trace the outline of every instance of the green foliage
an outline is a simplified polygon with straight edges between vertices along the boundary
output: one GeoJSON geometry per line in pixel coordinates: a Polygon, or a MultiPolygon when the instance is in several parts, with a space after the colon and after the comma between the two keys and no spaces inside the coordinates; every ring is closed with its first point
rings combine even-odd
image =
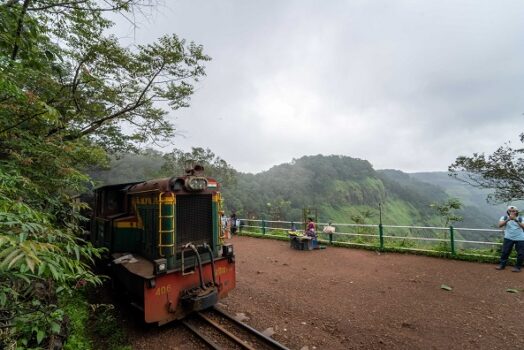
{"type": "Polygon", "coordinates": [[[240,204],[237,208],[240,216],[260,218],[265,212],[267,219],[274,217],[268,213],[267,202],[273,206],[280,201],[289,202],[289,212],[283,217],[287,220],[301,221],[301,209],[305,207],[318,208],[319,221],[352,222],[362,222],[378,224],[379,220],[378,204],[382,203],[383,224],[412,225],[429,225],[438,219],[429,206],[432,202],[446,200],[449,196],[439,187],[418,181],[399,171],[387,170],[375,171],[367,161],[341,156],[322,156],[318,155],[298,159],[289,164],[278,165],[265,172],[257,174],[238,174],[236,186],[224,189],[224,197],[227,204],[231,197],[240,204]]]}
{"type": "Polygon", "coordinates": [[[451,198],[446,201],[442,203],[434,203],[430,204],[430,207],[436,210],[439,216],[441,217],[443,226],[446,227],[456,222],[462,221],[463,217],[456,214],[456,212],[462,208],[462,204],[460,200],[456,198],[451,198]]]}
{"type": "Polygon", "coordinates": [[[216,180],[224,187],[232,186],[235,182],[236,176],[236,171],[224,160],[217,156],[209,149],[204,149],[200,147],[193,147],[190,153],[177,149],[173,149],[173,151],[164,155],[164,163],[160,172],[163,176],[170,176],[185,175],[185,170],[189,164],[198,164],[204,167],[205,175],[216,178],[216,180]]]}
{"type": "Polygon", "coordinates": [[[264,213],[269,220],[279,221],[283,220],[287,220],[288,213],[291,211],[291,202],[281,199],[277,199],[279,200],[272,202],[274,203],[268,202],[266,205],[266,212],[264,213]]]}
{"type": "Polygon", "coordinates": [[[118,318],[118,315],[113,304],[91,304],[90,308],[92,328],[91,333],[96,343],[96,347],[113,350],[120,350],[131,349],[126,346],[127,340],[118,318]]]}
{"type": "Polygon", "coordinates": [[[68,317],[68,337],[64,345],[65,350],[79,350],[102,349],[118,350],[131,349],[125,345],[128,341],[123,331],[113,304],[90,303],[88,299],[99,299],[98,295],[95,297],[91,296],[88,298],[86,291],[77,291],[71,295],[67,295],[60,298],[60,305],[68,317]]]}
{"type": "Polygon", "coordinates": [[[193,90],[193,83],[205,75],[203,63],[209,60],[201,47],[172,35],[161,37],[158,42],[129,49],[120,46],[116,38],[104,34],[113,23],[103,17],[104,13],[131,11],[141,1],[113,0],[104,1],[84,0],[65,1],[53,0],[9,0],[0,5],[0,325],[10,336],[0,339],[0,347],[12,346],[15,341],[23,348],[46,348],[60,330],[65,316],[56,298],[86,284],[100,284],[100,279],[91,272],[89,264],[102,252],[82,240],[83,232],[79,225],[84,219],[79,212],[86,207],[74,197],[92,186],[85,170],[107,165],[107,152],[136,149],[137,142],[166,140],[174,135],[174,127],[166,118],[168,112],[155,106],[155,101],[165,101],[174,110],[187,106],[193,90]]]}
{"type": "Polygon", "coordinates": [[[194,147],[191,152],[183,152],[182,150],[176,149],[166,154],[160,152],[152,149],[146,149],[136,153],[122,153],[111,156],[109,167],[90,168],[89,172],[94,180],[99,184],[104,185],[140,181],[144,181],[149,179],[163,177],[180,176],[185,174],[186,165],[190,163],[199,164],[204,166],[206,176],[214,177],[221,184],[222,188],[232,186],[235,184],[237,173],[228,163],[216,155],[208,149],[194,147]]]}
{"type": "MultiPolygon", "coordinates": [[[[408,252],[412,254],[424,255],[468,261],[491,263],[498,262],[500,255],[500,249],[458,249],[456,254],[451,254],[449,247],[445,250],[443,245],[432,246],[428,246],[419,240],[413,239],[384,239],[384,247],[380,249],[377,232],[376,237],[356,236],[349,236],[338,232],[333,235],[333,241],[329,242],[329,235],[319,234],[319,243],[340,247],[353,247],[371,250],[379,250],[389,252],[405,253],[408,252]]],[[[247,221],[252,227],[246,228],[239,233],[242,235],[266,239],[289,240],[287,232],[280,230],[270,230],[266,229],[265,235],[256,222],[247,221]]],[[[515,260],[516,257],[513,253],[510,259],[515,260]]],[[[388,231],[387,234],[393,234],[388,231]]]]}
{"type": "Polygon", "coordinates": [[[417,209],[417,211],[424,215],[432,214],[428,205],[433,202],[446,200],[448,196],[440,187],[436,186],[430,182],[422,182],[413,177],[411,174],[407,174],[397,170],[382,170],[377,172],[379,178],[383,181],[385,186],[393,197],[400,199],[408,203],[412,206],[417,209]]]}
{"type": "Polygon", "coordinates": [[[69,320],[68,331],[69,329],[69,334],[64,346],[64,350],[89,350],[93,348],[89,337],[87,325],[89,320],[89,306],[84,292],[77,292],[70,295],[66,295],[60,298],[60,304],[64,311],[68,316],[69,320]]]}
{"type": "MultiPolygon", "coordinates": [[[[463,220],[463,218],[455,213],[462,208],[462,204],[460,200],[456,198],[451,198],[446,201],[441,203],[434,203],[430,204],[430,207],[436,210],[441,219],[441,225],[447,227],[452,224],[463,220]]],[[[440,242],[437,250],[445,251],[449,251],[448,236],[448,232],[447,230],[442,233],[444,234],[439,234],[439,237],[447,241],[444,242],[440,242]]]]}
{"type": "Polygon", "coordinates": [[[24,348],[43,347],[44,343],[43,341],[50,336],[58,335],[61,329],[61,325],[64,318],[64,312],[55,305],[51,304],[45,304],[38,300],[33,300],[30,304],[30,309],[24,309],[23,314],[15,318],[13,321],[16,325],[17,334],[16,331],[14,334],[17,339],[17,343],[18,348],[24,348]]]}
{"type": "MultiPolygon", "coordinates": [[[[92,273],[88,264],[93,258],[100,255],[100,251],[77,237],[78,230],[78,213],[70,206],[71,212],[67,215],[65,206],[60,213],[60,218],[39,208],[44,204],[37,201],[37,197],[28,199],[26,204],[23,199],[29,195],[25,190],[34,186],[36,191],[40,188],[26,178],[18,175],[9,175],[0,169],[0,313],[13,338],[25,347],[41,346],[44,338],[60,333],[64,313],[57,305],[56,296],[70,291],[75,287],[85,284],[100,284],[100,278],[92,273]]],[[[52,209],[60,208],[57,201],[52,209]]]]}
{"type": "Polygon", "coordinates": [[[106,166],[98,167],[94,167],[88,170],[88,172],[97,185],[107,185],[124,183],[142,181],[162,176],[160,170],[164,162],[163,153],[150,149],[142,150],[137,153],[123,153],[110,156],[110,163],[106,166]]]}
{"type": "MultiPolygon", "coordinates": [[[[336,211],[350,204],[357,205],[373,202],[378,203],[385,195],[381,181],[375,178],[373,169],[367,161],[340,156],[323,156],[319,155],[304,157],[295,160],[290,164],[283,164],[276,166],[265,172],[257,174],[238,174],[236,185],[232,187],[224,187],[224,197],[227,206],[230,199],[235,199],[235,208],[240,215],[246,217],[260,217],[261,213],[272,216],[267,207],[268,202],[274,207],[278,203],[290,202],[286,220],[302,220],[302,207],[325,208],[325,204],[329,205],[330,210],[336,211]]],[[[319,215],[331,217],[328,212],[319,212],[319,215]]]]}

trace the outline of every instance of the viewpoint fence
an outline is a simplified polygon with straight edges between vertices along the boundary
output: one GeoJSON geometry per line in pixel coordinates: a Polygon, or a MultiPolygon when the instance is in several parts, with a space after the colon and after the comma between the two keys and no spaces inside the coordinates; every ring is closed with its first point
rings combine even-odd
{"type": "MultiPolygon", "coordinates": [[[[501,230],[489,229],[461,228],[452,226],[444,227],[406,226],[375,224],[330,223],[336,228],[336,232],[327,234],[322,232],[322,227],[328,226],[328,223],[317,223],[317,232],[319,241],[323,244],[342,246],[361,246],[370,249],[420,252],[423,253],[474,258],[485,260],[493,260],[498,258],[503,237],[501,230]]],[[[289,238],[289,232],[295,230],[302,231],[304,224],[300,222],[286,221],[276,221],[249,219],[241,219],[240,233],[285,239],[289,238]]]]}

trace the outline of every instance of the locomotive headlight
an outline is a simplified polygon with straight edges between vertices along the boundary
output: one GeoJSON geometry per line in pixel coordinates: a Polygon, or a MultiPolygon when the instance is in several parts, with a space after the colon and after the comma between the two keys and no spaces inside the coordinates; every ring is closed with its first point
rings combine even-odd
{"type": "Polygon", "coordinates": [[[205,190],[207,187],[208,183],[206,178],[202,177],[190,177],[186,182],[186,187],[190,190],[194,191],[198,191],[205,190]]]}
{"type": "Polygon", "coordinates": [[[167,260],[163,258],[161,259],[154,260],[154,273],[157,274],[163,274],[167,272],[167,260]]]}
{"type": "Polygon", "coordinates": [[[232,257],[234,254],[233,245],[231,244],[224,244],[223,247],[222,255],[225,257],[232,257]]]}

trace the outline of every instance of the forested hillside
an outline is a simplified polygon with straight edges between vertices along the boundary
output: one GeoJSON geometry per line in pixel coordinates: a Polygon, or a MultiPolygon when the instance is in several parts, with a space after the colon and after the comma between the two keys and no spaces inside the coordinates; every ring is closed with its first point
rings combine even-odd
{"type": "MultiPolygon", "coordinates": [[[[297,220],[301,218],[302,208],[307,207],[318,209],[319,221],[327,221],[363,223],[379,223],[379,203],[382,204],[383,224],[406,225],[420,225],[443,226],[442,220],[430,205],[444,201],[450,198],[443,188],[434,184],[420,181],[410,175],[397,170],[374,170],[368,161],[342,156],[326,156],[319,155],[302,157],[290,163],[278,165],[265,172],[257,174],[239,174],[236,186],[223,189],[229,209],[239,211],[243,216],[262,217],[276,220],[280,219],[297,220]]],[[[464,221],[457,225],[465,227],[492,227],[493,222],[473,206],[467,205],[458,214],[464,217],[464,221]]]]}
{"type": "Polygon", "coordinates": [[[454,224],[459,227],[478,228],[490,228],[494,227],[499,215],[505,207],[501,205],[497,206],[490,205],[486,201],[487,192],[475,188],[449,177],[446,172],[422,173],[405,173],[395,170],[379,170],[378,172],[384,174],[384,181],[392,180],[400,184],[403,189],[402,197],[411,202],[415,199],[410,197],[415,193],[427,203],[428,200],[434,202],[441,201],[447,198],[457,198],[463,203],[463,207],[459,214],[463,217],[462,221],[454,224]]]}

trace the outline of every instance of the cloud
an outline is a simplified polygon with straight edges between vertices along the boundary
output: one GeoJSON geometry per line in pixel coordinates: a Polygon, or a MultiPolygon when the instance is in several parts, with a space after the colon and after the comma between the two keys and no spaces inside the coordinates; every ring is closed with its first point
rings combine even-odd
{"type": "MultiPolygon", "coordinates": [[[[341,154],[369,160],[377,168],[394,168],[407,171],[444,170],[459,155],[492,151],[507,140],[514,140],[522,130],[524,63],[524,29],[521,22],[524,4],[519,2],[463,1],[281,1],[258,1],[191,2],[170,1],[137,29],[129,42],[143,43],[172,32],[203,45],[213,60],[208,64],[206,77],[198,86],[189,109],[172,113],[184,136],[174,140],[175,146],[186,149],[195,146],[208,147],[241,171],[256,172],[308,154],[341,154]]],[[[121,37],[127,36],[125,22],[118,20],[121,37]]]]}

